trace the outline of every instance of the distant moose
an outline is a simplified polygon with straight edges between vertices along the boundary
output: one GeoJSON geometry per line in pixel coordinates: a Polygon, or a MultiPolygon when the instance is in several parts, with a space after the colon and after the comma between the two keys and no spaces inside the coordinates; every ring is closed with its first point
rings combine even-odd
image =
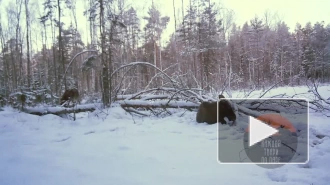
{"type": "Polygon", "coordinates": [[[226,98],[222,95],[219,95],[219,99],[221,99],[218,103],[219,108],[217,113],[217,103],[218,102],[202,102],[200,106],[199,107],[196,117],[196,122],[201,123],[205,122],[209,124],[213,124],[217,123],[217,114],[219,115],[219,120],[222,124],[226,124],[226,121],[223,119],[226,117],[231,121],[235,121],[236,119],[236,115],[231,105],[228,100],[222,99],[220,98],[226,98]]]}
{"type": "Polygon", "coordinates": [[[79,93],[77,89],[66,89],[60,100],[60,104],[64,106],[64,107],[68,107],[70,103],[70,102],[74,104],[78,102],[79,102],[79,93]]]}

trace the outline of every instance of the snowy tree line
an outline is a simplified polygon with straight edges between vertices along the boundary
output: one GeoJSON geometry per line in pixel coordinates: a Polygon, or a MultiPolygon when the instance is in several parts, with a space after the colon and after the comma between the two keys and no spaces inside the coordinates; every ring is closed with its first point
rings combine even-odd
{"type": "Polygon", "coordinates": [[[147,12],[147,16],[141,17],[136,9],[122,0],[93,0],[85,1],[84,16],[88,23],[85,30],[89,35],[86,43],[78,30],[77,0],[44,0],[42,4],[32,0],[16,0],[6,4],[0,14],[0,42],[1,46],[0,61],[0,96],[8,101],[11,94],[23,93],[31,95],[31,101],[47,101],[52,102],[68,88],[78,88],[81,95],[101,97],[104,105],[109,106],[117,93],[135,93],[146,89],[171,86],[174,80],[179,88],[197,88],[212,92],[218,92],[227,89],[264,88],[275,84],[284,85],[298,85],[304,83],[306,79],[318,80],[327,83],[330,79],[330,25],[320,22],[313,24],[309,23],[303,26],[298,23],[291,33],[285,22],[279,21],[271,24],[268,16],[249,20],[242,26],[236,25],[233,21],[233,12],[217,5],[209,0],[190,0],[187,8],[183,10],[180,17],[174,6],[178,2],[173,2],[173,11],[176,30],[164,46],[161,42],[164,30],[170,22],[169,16],[162,16],[156,5],[152,3],[147,12]],[[142,62],[135,65],[127,65],[133,62],[142,62]],[[165,75],[169,76],[172,80],[165,79],[165,75]],[[142,20],[147,23],[142,26],[142,20]],[[144,65],[145,62],[153,65],[144,65]]]}

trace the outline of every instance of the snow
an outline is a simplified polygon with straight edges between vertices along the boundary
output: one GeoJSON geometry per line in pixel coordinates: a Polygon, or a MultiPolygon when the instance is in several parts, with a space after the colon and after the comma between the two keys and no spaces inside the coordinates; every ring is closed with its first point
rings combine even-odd
{"type": "MultiPolygon", "coordinates": [[[[243,165],[221,164],[217,163],[217,125],[198,124],[195,120],[196,112],[191,112],[179,109],[173,115],[161,118],[151,117],[133,117],[118,106],[103,110],[97,110],[92,113],[78,113],[76,122],[50,114],[42,116],[31,115],[6,107],[0,113],[0,185],[7,185],[60,185],[99,185],[118,184],[122,185],[171,184],[207,185],[230,184],[236,185],[247,184],[279,184],[292,185],[313,184],[321,185],[329,184],[330,178],[328,170],[330,163],[330,128],[329,119],[322,114],[310,111],[310,151],[310,159],[307,164],[293,165],[287,165],[274,169],[266,169],[253,164],[243,165]]],[[[242,129],[246,127],[246,118],[239,118],[237,126],[219,125],[219,140],[232,140],[233,144],[241,144],[242,134],[242,129]]],[[[302,93],[307,92],[307,87],[296,87],[295,90],[280,88],[273,90],[267,95],[272,96],[278,93],[302,93]]],[[[320,93],[327,98],[329,86],[320,88],[320,93]]],[[[304,93],[304,98],[313,97],[304,93]]],[[[239,93],[232,93],[238,98],[239,93]]],[[[257,91],[254,96],[258,95],[257,91]]]]}
{"type": "MultiPolygon", "coordinates": [[[[282,87],[274,88],[267,92],[262,98],[272,97],[280,95],[284,95],[289,96],[293,98],[313,99],[314,95],[312,93],[308,92],[310,90],[305,86],[295,86],[293,87],[289,86],[286,86],[282,87]]],[[[319,86],[319,92],[321,96],[325,99],[326,99],[330,98],[330,89],[329,85],[324,84],[326,85],[319,86]]],[[[232,94],[232,98],[246,98],[245,96],[250,92],[246,91],[236,91],[231,93],[232,94]]],[[[258,98],[265,93],[261,90],[255,90],[250,94],[248,98],[258,98]]],[[[229,97],[229,96],[225,94],[225,97],[229,97]]],[[[276,98],[280,98],[282,97],[278,97],[276,98]]]]}

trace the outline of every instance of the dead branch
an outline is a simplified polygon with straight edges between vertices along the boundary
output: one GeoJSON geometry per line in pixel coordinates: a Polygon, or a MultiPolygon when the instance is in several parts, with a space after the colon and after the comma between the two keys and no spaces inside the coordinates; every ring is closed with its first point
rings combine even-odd
{"type": "Polygon", "coordinates": [[[272,99],[266,100],[257,100],[247,99],[236,104],[239,112],[249,116],[251,116],[255,117],[261,114],[266,113],[283,113],[302,114],[307,113],[308,105],[308,103],[303,99],[299,99],[291,100],[293,99],[281,100],[272,99]]]}
{"type": "Polygon", "coordinates": [[[87,52],[93,52],[97,53],[99,51],[95,50],[86,50],[81,52],[80,52],[75,55],[70,61],[68,66],[67,67],[65,71],[64,76],[66,76],[68,70],[71,65],[75,59],[76,58],[80,55],[87,52]]]}
{"type": "Polygon", "coordinates": [[[276,83],[268,89],[260,96],[258,97],[261,98],[268,92],[279,84],[283,82],[283,81],[287,79],[284,79],[276,83]]]}
{"type": "Polygon", "coordinates": [[[148,115],[138,111],[129,107],[122,107],[125,111],[129,113],[133,113],[143,116],[148,116],[148,115]]]}
{"type": "Polygon", "coordinates": [[[179,83],[175,81],[163,71],[154,65],[150,63],[146,62],[132,62],[132,63],[125,65],[122,66],[117,69],[111,74],[111,78],[119,71],[125,68],[135,66],[142,65],[154,68],[155,69],[161,73],[171,82],[173,87],[178,87],[178,85],[179,83]]]}
{"type": "MultiPolygon", "coordinates": [[[[194,89],[183,89],[179,90],[175,88],[152,88],[154,89],[150,89],[143,91],[139,92],[135,94],[127,96],[128,97],[124,100],[136,99],[144,94],[160,91],[160,92],[165,93],[163,92],[171,94],[172,93],[176,93],[181,96],[180,97],[180,98],[186,100],[186,101],[197,102],[193,100],[195,99],[193,98],[198,99],[196,100],[200,102],[205,100],[192,90],[196,90],[194,89]]],[[[169,97],[167,94],[167,98],[169,97]]],[[[158,98],[161,99],[163,98],[158,98]]],[[[148,96],[150,96],[149,94],[148,96]]]]}
{"type": "Polygon", "coordinates": [[[115,90],[114,97],[118,97],[117,96],[123,84],[123,82],[125,78],[125,76],[129,73],[127,72],[132,71],[130,70],[134,68],[130,67],[124,74],[120,81],[118,85],[119,87],[116,89],[115,90]]]}
{"type": "Polygon", "coordinates": [[[69,68],[76,58],[82,54],[88,52],[93,52],[97,53],[99,51],[95,50],[87,50],[80,52],[75,55],[70,61],[64,73],[64,78],[63,79],[66,87],[66,80],[65,82],[66,78],[66,75],[69,68]]]}
{"type": "Polygon", "coordinates": [[[257,117],[261,115],[262,114],[257,111],[254,111],[245,107],[240,105],[236,105],[238,109],[240,112],[253,117],[257,117]]]}
{"type": "Polygon", "coordinates": [[[316,111],[316,112],[320,112],[324,115],[328,117],[330,117],[329,113],[330,111],[330,101],[327,99],[321,96],[319,92],[319,84],[317,84],[314,80],[312,85],[309,85],[306,81],[306,83],[309,88],[309,92],[312,92],[315,97],[315,99],[309,102],[311,105],[315,106],[315,108],[311,106],[310,108],[316,111]]]}
{"type": "Polygon", "coordinates": [[[318,89],[318,85],[317,87],[315,83],[313,84],[314,86],[314,92],[313,90],[314,95],[316,95],[318,99],[329,105],[330,105],[330,101],[329,103],[328,100],[325,99],[319,94],[318,89]]]}

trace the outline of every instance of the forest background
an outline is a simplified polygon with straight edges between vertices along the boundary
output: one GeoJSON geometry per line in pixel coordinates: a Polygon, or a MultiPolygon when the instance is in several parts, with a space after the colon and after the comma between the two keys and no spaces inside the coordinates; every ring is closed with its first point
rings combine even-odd
{"type": "Polygon", "coordinates": [[[37,99],[54,104],[65,89],[78,88],[82,96],[101,99],[104,105],[109,106],[117,93],[131,94],[148,89],[174,86],[178,88],[200,90],[213,93],[226,90],[229,95],[231,90],[254,89],[265,89],[275,84],[279,86],[292,86],[305,84],[308,80],[325,83],[330,81],[330,27],[325,8],[328,1],[309,1],[315,6],[306,6],[308,1],[295,1],[286,3],[279,1],[278,6],[285,5],[282,10],[292,11],[290,15],[284,15],[274,7],[270,9],[256,8],[264,2],[256,0],[234,5],[233,1],[187,0],[131,2],[124,0],[90,0],[86,1],[72,0],[23,0],[9,1],[1,0],[0,5],[0,94],[2,100],[9,101],[11,97],[18,93],[29,94],[31,104],[37,99]],[[295,22],[296,18],[305,24],[295,22]],[[289,8],[292,4],[296,9],[289,8]],[[251,14],[244,13],[244,9],[251,14]],[[250,19],[248,15],[254,15],[250,19]]]}

